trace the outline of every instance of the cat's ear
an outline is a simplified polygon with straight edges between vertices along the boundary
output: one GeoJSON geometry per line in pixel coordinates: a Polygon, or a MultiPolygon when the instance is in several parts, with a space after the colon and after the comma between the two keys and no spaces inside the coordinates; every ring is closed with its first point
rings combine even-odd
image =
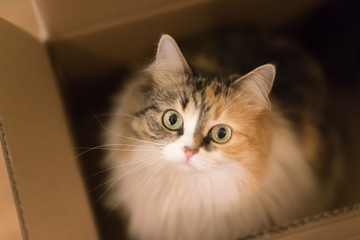
{"type": "Polygon", "coordinates": [[[242,77],[241,77],[235,81],[235,84],[238,85],[241,90],[241,95],[245,95],[246,98],[244,100],[256,108],[260,108],[260,110],[265,109],[272,109],[269,100],[269,94],[271,90],[275,77],[276,70],[274,65],[270,64],[266,64],[259,67],[242,77]]]}
{"type": "Polygon", "coordinates": [[[190,68],[174,39],[170,35],[163,34],[158,44],[157,52],[156,57],[154,64],[154,71],[165,72],[173,72],[186,73],[190,74],[191,72],[190,68]]]}

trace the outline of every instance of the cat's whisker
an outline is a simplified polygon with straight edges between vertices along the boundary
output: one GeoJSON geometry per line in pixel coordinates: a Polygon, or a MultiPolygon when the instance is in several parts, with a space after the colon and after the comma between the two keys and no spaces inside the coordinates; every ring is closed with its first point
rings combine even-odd
{"type": "MultiPolygon", "coordinates": [[[[102,148],[98,148],[96,149],[103,150],[119,151],[128,152],[157,152],[160,150],[154,149],[137,149],[129,148],[125,149],[117,148],[108,148],[104,147],[102,148]]],[[[90,149],[93,150],[95,149],[90,149]]]]}
{"type": "Polygon", "coordinates": [[[161,155],[156,155],[148,158],[143,159],[136,161],[126,161],[126,163],[118,164],[115,166],[110,168],[104,169],[93,174],[87,177],[88,179],[98,175],[105,172],[116,169],[126,166],[136,165],[137,164],[146,162],[151,160],[156,157],[158,157],[161,155]]]}
{"type": "MultiPolygon", "coordinates": [[[[118,146],[122,146],[138,148],[149,148],[156,149],[154,148],[162,149],[162,147],[156,146],[142,145],[128,144],[124,144],[118,143],[116,144],[107,144],[96,146],[97,147],[107,147],[118,146]]],[[[89,149],[94,147],[78,147],[75,149],[89,149]]]]}
{"type": "Polygon", "coordinates": [[[169,163],[166,161],[162,161],[162,165],[158,167],[158,170],[157,170],[150,175],[146,182],[146,183],[143,184],[143,186],[142,191],[144,187],[147,183],[149,183],[152,178],[154,177],[155,173],[159,171],[169,163]]]}
{"type": "MultiPolygon", "coordinates": [[[[120,180],[120,179],[121,178],[117,179],[110,184],[107,188],[100,196],[96,201],[95,203],[98,203],[107,192],[120,180]]],[[[147,165],[143,167],[145,167],[150,165],[154,163],[155,161],[156,163],[156,159],[152,159],[154,160],[150,161],[151,164],[145,164],[147,165]]],[[[134,171],[130,171],[128,172],[127,173],[122,175],[122,177],[127,175],[132,172],[134,171]]],[[[136,169],[135,167],[134,169],[136,169]]]]}
{"type": "Polygon", "coordinates": [[[156,149],[162,149],[162,147],[154,146],[142,146],[126,144],[103,144],[98,146],[86,148],[87,147],[79,147],[76,149],[86,149],[86,150],[76,155],[75,154],[75,158],[78,158],[83,155],[91,151],[96,150],[117,150],[112,148],[107,148],[105,147],[118,146],[124,146],[140,148],[150,148],[155,150],[156,149]]]}
{"type": "Polygon", "coordinates": [[[155,143],[150,141],[143,140],[129,137],[117,134],[117,136],[127,139],[139,142],[144,143],[152,144],[160,146],[166,146],[166,144],[155,143]]]}
{"type": "Polygon", "coordinates": [[[111,116],[124,117],[133,118],[137,119],[140,118],[134,115],[126,114],[110,113],[104,113],[102,114],[96,114],[95,117],[106,117],[111,116]]]}
{"type": "MultiPolygon", "coordinates": [[[[76,157],[74,157],[75,159],[78,158],[87,153],[94,150],[100,149],[105,146],[105,147],[109,145],[107,144],[103,144],[105,145],[94,146],[96,147],[91,147],[84,151],[83,151],[80,153],[74,156],[76,157]]],[[[79,149],[78,147],[77,149],[79,149]]]]}
{"type": "Polygon", "coordinates": [[[133,140],[139,142],[152,144],[161,146],[165,146],[165,144],[156,143],[144,140],[134,138],[121,135],[109,129],[102,123],[98,117],[94,116],[96,118],[100,125],[102,127],[108,132],[115,135],[116,136],[126,139],[133,140]]]}
{"type": "Polygon", "coordinates": [[[118,203],[113,206],[106,217],[107,219],[113,211],[132,193],[137,190],[144,181],[150,178],[159,171],[165,166],[167,165],[167,162],[162,162],[156,167],[147,175],[146,175],[144,179],[137,184],[134,188],[122,197],[118,203]]]}
{"type": "Polygon", "coordinates": [[[123,177],[131,173],[133,173],[152,164],[157,161],[157,156],[153,159],[148,161],[136,167],[125,173],[121,175],[111,179],[89,190],[89,192],[94,191],[94,190],[99,188],[109,183],[111,183],[115,182],[119,180],[123,177]]]}

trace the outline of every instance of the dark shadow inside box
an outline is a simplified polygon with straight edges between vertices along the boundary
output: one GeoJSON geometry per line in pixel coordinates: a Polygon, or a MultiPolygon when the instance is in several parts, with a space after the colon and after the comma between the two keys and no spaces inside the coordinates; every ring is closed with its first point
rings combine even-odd
{"type": "MultiPolygon", "coordinates": [[[[360,54],[360,27],[359,2],[349,1],[330,1],[304,16],[296,22],[281,29],[272,30],[272,34],[285,36],[295,40],[317,58],[324,69],[329,89],[328,94],[333,117],[338,121],[345,139],[343,144],[349,157],[346,162],[346,182],[339,196],[337,205],[338,207],[354,204],[360,200],[360,192],[355,190],[360,186],[360,178],[358,173],[360,169],[360,162],[355,160],[360,159],[360,110],[358,106],[360,102],[360,73],[358,69],[360,54]]],[[[92,203],[100,234],[102,239],[125,239],[118,236],[124,236],[124,225],[116,214],[102,207],[101,201],[107,186],[102,184],[106,181],[107,173],[102,171],[101,162],[104,152],[95,148],[101,144],[101,133],[106,130],[103,126],[111,115],[111,99],[124,83],[124,79],[128,79],[129,73],[125,65],[108,63],[112,70],[97,76],[90,77],[81,81],[66,81],[61,86],[75,142],[75,146],[80,159],[84,177],[92,203]]],[[[151,53],[156,51],[151,49],[146,53],[138,53],[146,59],[151,59],[151,53]]],[[[61,79],[67,76],[60,76],[61,79]]],[[[106,65],[106,61],[101,63],[106,65]]]]}

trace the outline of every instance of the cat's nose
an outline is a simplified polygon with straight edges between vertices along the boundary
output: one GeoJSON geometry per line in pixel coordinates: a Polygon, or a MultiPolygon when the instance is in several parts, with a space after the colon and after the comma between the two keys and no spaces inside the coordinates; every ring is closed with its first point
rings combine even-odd
{"type": "Polygon", "coordinates": [[[185,145],[184,150],[187,161],[195,154],[198,152],[198,149],[194,149],[186,146],[185,145]]]}

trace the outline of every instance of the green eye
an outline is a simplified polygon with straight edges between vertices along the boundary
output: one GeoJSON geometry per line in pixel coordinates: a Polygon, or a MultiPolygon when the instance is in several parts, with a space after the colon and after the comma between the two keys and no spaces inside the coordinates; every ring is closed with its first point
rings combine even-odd
{"type": "Polygon", "coordinates": [[[210,135],[213,141],[220,144],[225,143],[229,141],[231,137],[231,128],[226,125],[218,125],[214,127],[213,127],[210,132],[210,135]]]}
{"type": "Polygon", "coordinates": [[[174,131],[179,129],[182,127],[183,123],[183,122],[182,118],[180,114],[174,110],[166,110],[168,111],[164,112],[162,122],[163,120],[163,125],[170,130],[174,131]]]}

